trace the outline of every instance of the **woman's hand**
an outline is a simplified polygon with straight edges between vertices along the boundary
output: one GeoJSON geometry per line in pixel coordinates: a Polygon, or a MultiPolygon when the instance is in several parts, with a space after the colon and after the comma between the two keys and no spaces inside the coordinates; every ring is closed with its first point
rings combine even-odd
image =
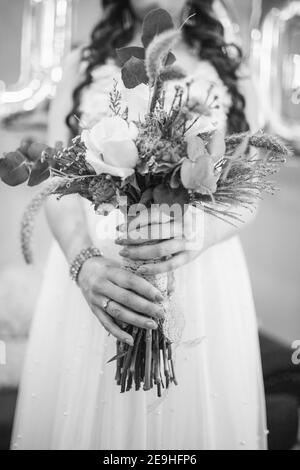
{"type": "Polygon", "coordinates": [[[119,238],[116,243],[123,246],[120,255],[135,260],[149,261],[138,269],[138,273],[145,275],[153,275],[165,272],[170,272],[194,260],[210,247],[226,240],[237,234],[241,227],[252,221],[255,216],[255,212],[241,206],[232,207],[230,211],[236,215],[233,223],[229,223],[190,205],[184,213],[179,209],[169,213],[158,206],[152,206],[151,208],[142,210],[137,216],[129,220],[128,227],[124,226],[118,228],[127,235],[119,238]],[[161,262],[152,263],[153,259],[160,259],[161,262]]]}
{"type": "Polygon", "coordinates": [[[148,261],[149,263],[142,266],[137,271],[143,275],[156,274],[172,271],[192,261],[200,255],[203,249],[203,212],[189,208],[183,215],[180,209],[177,215],[164,212],[155,206],[147,210],[143,210],[139,215],[129,222],[128,229],[123,225],[120,229],[127,230],[127,234],[126,238],[119,238],[116,243],[125,247],[120,252],[121,256],[136,260],[148,261]],[[150,262],[152,259],[161,259],[162,261],[154,264],[150,262]]]}
{"type": "Polygon", "coordinates": [[[160,306],[156,303],[162,300],[162,296],[159,291],[143,278],[129,272],[124,269],[116,262],[105,258],[96,257],[88,260],[83,265],[79,275],[78,282],[82,292],[93,312],[105,329],[119,340],[133,346],[133,338],[126,332],[121,329],[118,323],[123,322],[140,328],[151,329],[157,329],[157,320],[163,318],[163,313],[160,306]]]}

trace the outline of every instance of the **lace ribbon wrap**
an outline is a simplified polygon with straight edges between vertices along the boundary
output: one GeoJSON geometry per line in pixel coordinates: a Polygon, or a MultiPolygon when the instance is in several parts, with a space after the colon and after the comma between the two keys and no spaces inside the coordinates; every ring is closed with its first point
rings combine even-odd
{"type": "MultiPolygon", "coordinates": [[[[164,273],[156,275],[146,275],[138,274],[149,282],[160,291],[164,298],[162,302],[160,302],[164,312],[164,320],[161,326],[162,331],[167,340],[171,343],[177,345],[180,343],[185,323],[184,315],[183,315],[179,300],[176,294],[176,286],[172,292],[169,292],[169,280],[173,273],[164,273]]],[[[141,261],[136,261],[125,259],[124,262],[124,268],[136,274],[137,269],[147,263],[141,261]]],[[[152,260],[153,263],[159,262],[159,260],[152,260]]]]}

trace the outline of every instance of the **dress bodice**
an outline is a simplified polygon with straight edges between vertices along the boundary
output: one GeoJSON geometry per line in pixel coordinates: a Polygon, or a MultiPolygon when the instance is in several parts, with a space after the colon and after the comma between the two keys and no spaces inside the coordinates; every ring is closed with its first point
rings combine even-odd
{"type": "MultiPolygon", "coordinates": [[[[227,88],[222,81],[213,65],[207,61],[199,61],[197,66],[194,72],[181,81],[171,82],[167,85],[168,90],[172,93],[176,85],[180,84],[191,83],[190,93],[193,100],[210,106],[212,120],[220,130],[226,128],[227,117],[231,104],[231,98],[227,88]]],[[[96,68],[92,73],[93,79],[92,84],[83,91],[80,106],[82,125],[88,128],[92,126],[103,117],[109,114],[109,95],[113,86],[114,80],[118,82],[118,87],[121,93],[124,86],[121,77],[121,70],[113,60],[109,60],[106,64],[96,68]]]]}

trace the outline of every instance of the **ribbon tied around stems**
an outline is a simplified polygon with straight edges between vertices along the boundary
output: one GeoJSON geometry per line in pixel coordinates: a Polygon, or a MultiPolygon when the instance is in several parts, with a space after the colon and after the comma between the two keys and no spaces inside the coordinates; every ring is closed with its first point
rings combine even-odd
{"type": "MultiPolygon", "coordinates": [[[[162,331],[167,340],[174,345],[178,345],[181,340],[185,322],[184,316],[179,304],[179,301],[176,295],[176,285],[172,292],[169,292],[169,277],[170,273],[161,273],[163,274],[151,275],[138,274],[141,276],[160,291],[164,298],[160,303],[163,309],[164,315],[164,319],[161,326],[162,331]]],[[[147,263],[140,261],[135,261],[127,259],[123,262],[124,268],[134,273],[142,266],[147,263]]],[[[155,260],[153,262],[158,262],[161,260],[155,260]]]]}

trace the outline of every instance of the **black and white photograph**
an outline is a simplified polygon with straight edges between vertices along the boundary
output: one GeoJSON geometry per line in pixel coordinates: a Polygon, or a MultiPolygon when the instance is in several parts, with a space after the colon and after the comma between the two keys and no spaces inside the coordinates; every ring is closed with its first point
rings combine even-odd
{"type": "Polygon", "coordinates": [[[0,0],[0,451],[94,450],[97,464],[135,466],[143,464],[170,465],[200,465],[201,451],[300,451],[300,0],[0,0]]]}

